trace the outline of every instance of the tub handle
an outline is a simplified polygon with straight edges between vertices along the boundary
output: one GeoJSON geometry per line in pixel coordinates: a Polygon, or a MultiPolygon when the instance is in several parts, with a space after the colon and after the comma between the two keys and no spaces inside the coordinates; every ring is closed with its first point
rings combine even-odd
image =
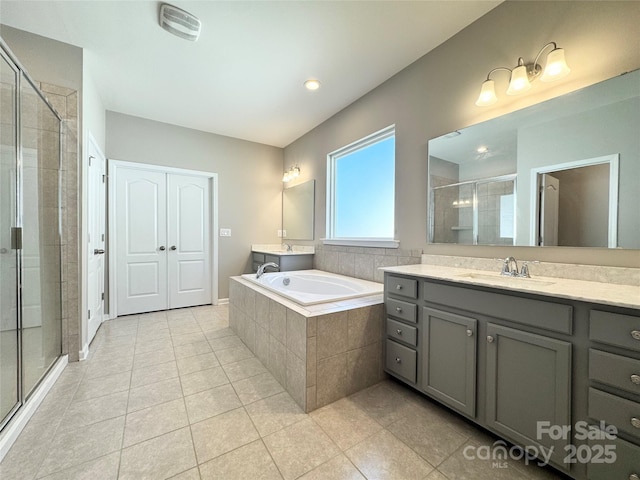
{"type": "Polygon", "coordinates": [[[402,330],[400,329],[396,329],[397,336],[398,335],[402,335],[402,330]]]}

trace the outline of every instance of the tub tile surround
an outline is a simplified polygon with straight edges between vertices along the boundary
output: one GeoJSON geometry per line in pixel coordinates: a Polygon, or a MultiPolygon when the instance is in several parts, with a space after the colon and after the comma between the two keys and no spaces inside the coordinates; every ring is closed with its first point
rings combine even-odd
{"type": "Polygon", "coordinates": [[[230,282],[229,325],[299,405],[307,412],[311,411],[379,382],[383,378],[382,353],[382,343],[384,312],[381,294],[325,304],[302,307],[262,288],[240,277],[231,277],[230,282]]]}

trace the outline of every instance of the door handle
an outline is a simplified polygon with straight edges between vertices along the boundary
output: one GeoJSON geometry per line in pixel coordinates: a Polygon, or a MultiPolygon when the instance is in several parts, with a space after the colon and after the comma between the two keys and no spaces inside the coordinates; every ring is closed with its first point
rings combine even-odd
{"type": "Polygon", "coordinates": [[[170,250],[174,251],[178,248],[174,245],[172,245],[170,248],[170,250]]]}
{"type": "Polygon", "coordinates": [[[100,254],[104,254],[105,252],[105,250],[103,249],[94,249],[94,254],[96,255],[100,254]]]}
{"type": "Polygon", "coordinates": [[[166,249],[166,247],[164,246],[160,246],[159,249],[161,251],[165,251],[166,249]]]}

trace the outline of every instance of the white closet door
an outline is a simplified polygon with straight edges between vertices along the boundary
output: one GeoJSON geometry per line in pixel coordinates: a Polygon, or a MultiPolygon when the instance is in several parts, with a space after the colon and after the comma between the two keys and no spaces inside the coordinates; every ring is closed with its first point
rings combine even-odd
{"type": "Polygon", "coordinates": [[[169,306],[174,308],[211,303],[210,244],[209,218],[210,220],[209,178],[202,177],[168,174],[168,246],[169,306]]]}
{"type": "Polygon", "coordinates": [[[105,233],[106,229],[105,216],[105,166],[106,161],[104,156],[91,138],[88,145],[89,157],[87,179],[87,231],[89,236],[87,258],[87,293],[88,315],[87,344],[91,343],[94,336],[103,321],[104,313],[104,305],[105,253],[105,233]]]}
{"type": "Polygon", "coordinates": [[[118,315],[159,310],[168,308],[167,289],[167,276],[166,211],[166,173],[124,168],[117,171],[115,202],[117,257],[117,305],[118,315]]]}

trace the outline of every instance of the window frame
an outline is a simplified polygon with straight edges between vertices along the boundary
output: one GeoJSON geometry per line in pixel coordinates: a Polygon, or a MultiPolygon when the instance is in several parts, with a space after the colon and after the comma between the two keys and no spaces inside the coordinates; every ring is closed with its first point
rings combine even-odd
{"type": "MultiPolygon", "coordinates": [[[[396,135],[395,123],[336,150],[327,154],[327,183],[326,206],[326,238],[322,239],[323,244],[332,245],[393,248],[398,248],[400,242],[393,237],[339,237],[335,236],[336,208],[336,162],[341,158],[387,139],[396,135]]],[[[394,150],[393,210],[394,233],[397,229],[395,206],[396,202],[395,167],[395,147],[394,150]]]]}

